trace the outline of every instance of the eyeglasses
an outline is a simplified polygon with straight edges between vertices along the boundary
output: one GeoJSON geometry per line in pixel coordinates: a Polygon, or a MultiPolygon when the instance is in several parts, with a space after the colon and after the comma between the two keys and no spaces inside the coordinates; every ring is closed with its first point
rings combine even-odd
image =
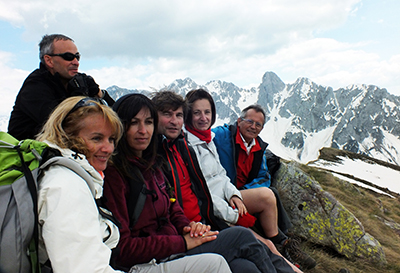
{"type": "Polygon", "coordinates": [[[69,52],[64,52],[66,53],[52,54],[47,54],[45,55],[54,56],[58,56],[62,58],[67,61],[71,61],[75,59],[75,58],[79,61],[81,56],[79,52],[78,52],[74,54],[69,52]]]}
{"type": "Polygon", "coordinates": [[[252,120],[250,119],[246,119],[242,118],[240,119],[248,125],[253,126],[251,125],[255,124],[255,126],[257,129],[261,129],[263,128],[263,124],[260,123],[252,120]]]}
{"type": "Polygon", "coordinates": [[[96,102],[103,105],[108,105],[103,99],[99,98],[97,98],[85,97],[77,102],[74,106],[67,114],[64,119],[64,120],[72,113],[78,110],[79,108],[84,107],[91,106],[95,106],[97,105],[96,102]]]}

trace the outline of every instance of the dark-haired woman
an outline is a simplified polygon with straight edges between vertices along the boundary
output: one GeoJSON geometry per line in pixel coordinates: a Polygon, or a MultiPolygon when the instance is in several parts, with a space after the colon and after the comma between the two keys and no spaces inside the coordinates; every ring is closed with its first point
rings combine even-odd
{"type": "MultiPolygon", "coordinates": [[[[76,172],[63,165],[52,165],[44,171],[39,181],[38,202],[38,213],[40,237],[39,242],[39,256],[42,264],[49,260],[54,273],[80,273],[84,272],[97,273],[105,273],[122,272],[113,269],[110,265],[111,251],[117,244],[120,237],[118,227],[106,217],[101,216],[94,200],[101,198],[103,191],[103,172],[112,153],[122,134],[122,125],[118,117],[112,109],[102,104],[99,100],[83,97],[73,97],[65,100],[56,108],[47,121],[38,139],[59,150],[64,158],[71,162],[67,165],[74,165],[76,169],[81,168],[81,172],[76,172]]],[[[154,263],[137,265],[126,269],[130,273],[138,272],[143,273],[178,272],[184,273],[195,272],[187,265],[200,264],[205,264],[199,272],[213,272],[220,267],[228,269],[228,265],[219,262],[224,262],[222,257],[218,260],[202,255],[198,255],[159,264],[154,263]]]]}
{"type": "MultiPolygon", "coordinates": [[[[178,203],[173,201],[168,193],[168,186],[159,165],[156,152],[156,134],[158,115],[151,101],[143,95],[137,94],[129,94],[119,99],[113,107],[124,125],[124,134],[118,146],[116,155],[112,157],[113,164],[106,169],[105,194],[107,201],[107,206],[121,222],[120,254],[116,261],[122,266],[128,267],[138,263],[147,262],[154,258],[157,260],[170,259],[178,255],[192,255],[206,253],[214,253],[222,255],[228,263],[233,272],[276,272],[264,248],[246,228],[230,228],[220,232],[211,231],[209,226],[194,222],[189,222],[178,203]],[[137,201],[144,197],[145,201],[142,205],[137,201]],[[139,207],[140,213],[136,213],[139,207]]],[[[197,268],[192,272],[198,272],[202,268],[197,268]]]]}

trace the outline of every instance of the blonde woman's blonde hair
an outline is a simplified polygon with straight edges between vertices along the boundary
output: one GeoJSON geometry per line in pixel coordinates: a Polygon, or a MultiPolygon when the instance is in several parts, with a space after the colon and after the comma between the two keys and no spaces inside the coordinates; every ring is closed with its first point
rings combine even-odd
{"type": "Polygon", "coordinates": [[[36,140],[43,141],[47,141],[55,144],[61,148],[67,148],[88,156],[88,149],[83,139],[78,136],[84,125],[83,120],[87,117],[96,114],[101,114],[105,120],[109,122],[113,130],[115,141],[115,148],[122,135],[123,131],[123,127],[116,113],[109,107],[100,103],[100,102],[95,99],[79,96],[75,96],[66,99],[57,106],[54,110],[38,135],[36,140]]]}

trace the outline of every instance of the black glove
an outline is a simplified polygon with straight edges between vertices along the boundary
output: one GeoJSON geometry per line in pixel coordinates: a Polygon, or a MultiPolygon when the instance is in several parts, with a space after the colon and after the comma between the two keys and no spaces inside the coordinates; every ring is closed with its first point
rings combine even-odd
{"type": "Polygon", "coordinates": [[[91,76],[87,75],[83,73],[77,73],[68,83],[67,89],[69,92],[71,97],[72,96],[78,96],[80,95],[92,97],[97,97],[98,94],[100,90],[98,85],[91,76]]]}

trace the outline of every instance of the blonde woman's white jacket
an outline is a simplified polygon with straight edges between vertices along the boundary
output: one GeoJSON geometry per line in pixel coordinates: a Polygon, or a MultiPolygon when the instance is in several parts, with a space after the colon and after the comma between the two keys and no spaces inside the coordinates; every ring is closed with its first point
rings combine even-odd
{"type": "MultiPolygon", "coordinates": [[[[220,218],[225,220],[228,223],[235,224],[239,218],[238,210],[231,207],[228,203],[232,196],[237,196],[242,199],[240,192],[231,182],[219,160],[219,156],[213,141],[207,144],[206,142],[201,140],[196,136],[186,130],[188,141],[192,146],[196,154],[202,172],[210,191],[213,203],[214,211],[215,215],[220,218]]],[[[212,131],[212,138],[214,137],[214,133],[212,131]]]]}
{"type": "Polygon", "coordinates": [[[77,162],[92,177],[94,193],[90,190],[86,181],[71,170],[64,166],[54,165],[50,166],[39,180],[38,195],[39,234],[39,255],[41,263],[45,262],[49,257],[54,273],[64,272],[68,273],[79,272],[117,272],[109,266],[111,249],[115,247],[119,240],[119,232],[117,227],[110,221],[100,216],[94,198],[101,198],[103,190],[103,180],[100,174],[89,164],[84,155],[76,153],[68,149],[61,149],[49,143],[47,144],[60,150],[63,156],[77,162]]]}

